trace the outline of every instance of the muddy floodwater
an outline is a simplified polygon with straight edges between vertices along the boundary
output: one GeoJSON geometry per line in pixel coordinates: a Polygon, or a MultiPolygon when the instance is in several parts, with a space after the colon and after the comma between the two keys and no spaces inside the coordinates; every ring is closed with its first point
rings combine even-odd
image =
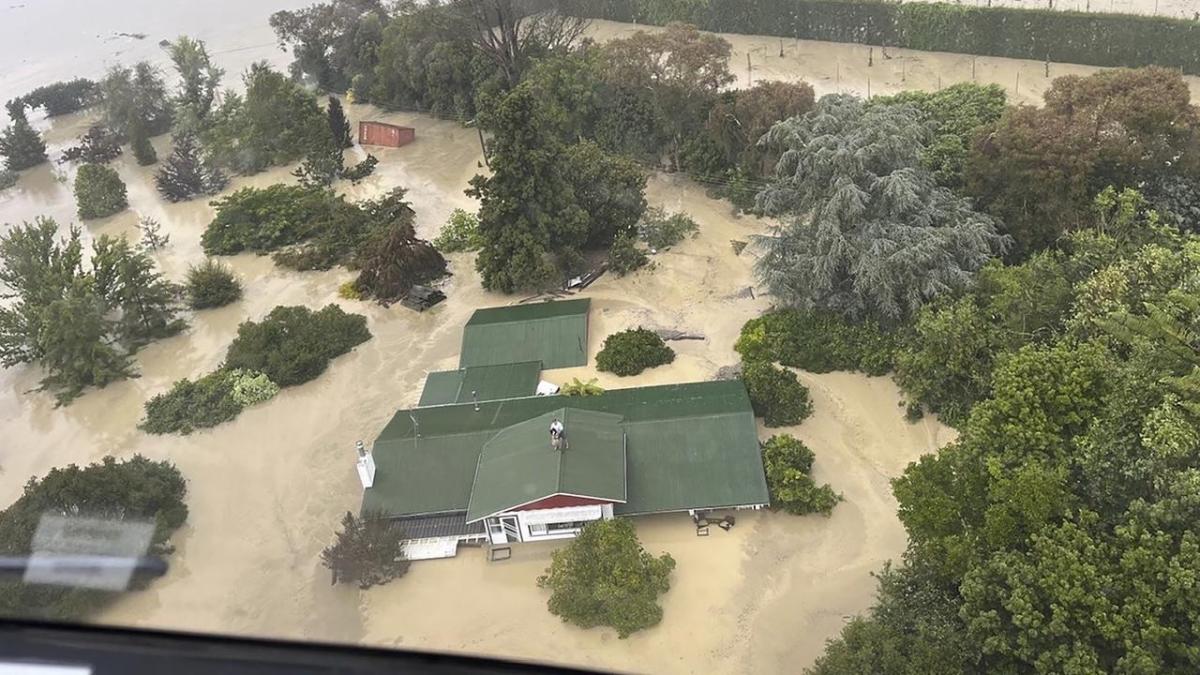
{"type": "MultiPolygon", "coordinates": [[[[361,493],[354,470],[353,442],[373,439],[396,409],[416,403],[426,373],[455,366],[462,326],[474,309],[517,300],[482,291],[469,254],[454,254],[444,289],[450,300],[426,313],[340,300],[336,288],[352,276],[345,270],[301,274],[275,268],[269,258],[244,255],[227,259],[245,284],[245,298],[230,306],[193,315],[185,334],[152,344],[137,355],[139,377],[87,394],[65,409],[35,389],[42,374],[34,366],[0,370],[0,504],[11,503],[27,480],[57,466],[137,453],[174,462],[188,479],[190,519],[176,536],[170,571],[147,590],[126,596],[97,618],[99,622],[493,654],[643,672],[720,673],[796,672],[813,661],[849,617],[869,607],[875,587],[869,573],[904,551],[905,539],[888,483],[907,463],[953,439],[953,432],[930,419],[909,425],[892,380],[845,373],[799,374],[812,393],[815,414],[798,427],[761,433],[793,432],[816,451],[815,476],[845,495],[830,518],[741,513],[733,530],[698,539],[686,516],[664,515],[635,521],[650,552],[670,552],[678,562],[661,625],[620,641],[612,630],[579,630],[550,615],[535,580],[548,563],[553,544],[520,545],[510,561],[487,563],[479,549],[466,549],[455,559],[416,563],[405,578],[369,591],[333,585],[318,559],[344,512],[357,509],[361,493]],[[246,411],[233,422],[187,437],[153,437],[135,430],[145,401],[183,377],[194,377],[217,367],[240,321],[260,318],[278,304],[321,306],[331,302],[367,316],[373,339],[335,361],[320,378],[246,411]]],[[[728,205],[678,176],[653,175],[646,191],[650,204],[690,214],[700,225],[699,235],[653,257],[654,269],[620,279],[607,274],[585,292],[593,301],[590,329],[591,364],[606,334],[636,325],[703,333],[705,340],[676,342],[677,360],[633,378],[619,378],[584,367],[547,372],[547,380],[597,377],[604,388],[703,380],[738,360],[732,348],[742,323],[771,306],[752,276],[753,250],[735,254],[730,242],[766,231],[765,222],[733,216],[728,205]]],[[[94,3],[28,0],[0,12],[0,99],[11,98],[38,84],[79,75],[95,77],[116,60],[163,59],[156,41],[185,32],[207,40],[230,79],[256,58],[284,66],[289,57],[276,48],[265,18],[274,8],[306,5],[308,0],[259,4],[218,0],[167,7],[146,0],[94,3]]],[[[735,47],[731,65],[741,84],[762,79],[810,80],[818,92],[890,93],[907,88],[933,89],[973,78],[1006,86],[1016,101],[1035,102],[1049,82],[1044,63],[891,50],[887,58],[865,46],[783,40],[768,37],[727,36],[735,47]]],[[[357,200],[403,185],[416,210],[418,233],[431,239],[452,209],[477,207],[463,192],[482,161],[476,131],[418,114],[386,114],[371,106],[351,105],[352,119],[377,119],[415,126],[418,141],[401,149],[371,149],[381,161],[375,174],[358,186],[338,188],[357,200]]],[[[214,213],[204,200],[168,205],[154,193],[151,169],[137,167],[127,154],[113,164],[129,187],[129,210],[81,225],[87,238],[106,233],[135,235],[138,217],[157,217],[172,240],[156,257],[167,276],[178,281],[201,258],[200,235],[214,213]]],[[[69,168],[47,164],[22,174],[19,186],[0,194],[0,224],[52,215],[65,227],[75,221],[69,168]]],[[[54,153],[87,128],[89,117],[74,115],[50,120],[34,117],[54,153]]],[[[234,181],[229,190],[292,180],[289,166],[234,181]]],[[[597,21],[590,30],[600,40],[627,33],[633,26],[597,21]]],[[[1098,69],[1050,63],[1050,77],[1098,69]]],[[[169,151],[166,136],[154,139],[160,157],[169,151]]]]}

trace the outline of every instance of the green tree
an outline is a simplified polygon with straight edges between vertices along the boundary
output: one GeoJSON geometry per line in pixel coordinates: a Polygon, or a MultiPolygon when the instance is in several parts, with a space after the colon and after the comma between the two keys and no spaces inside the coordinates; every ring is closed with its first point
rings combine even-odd
{"type": "Polygon", "coordinates": [[[611,334],[606,338],[600,351],[596,357],[596,366],[598,370],[613,373],[619,376],[630,376],[639,374],[646,369],[674,362],[675,352],[653,331],[640,327],[611,334]]]}
{"type": "Polygon", "coordinates": [[[99,84],[101,99],[101,108],[104,124],[122,139],[131,139],[134,130],[139,128],[148,136],[156,136],[170,130],[172,122],[172,113],[164,81],[160,72],[145,60],[136,64],[132,69],[124,66],[113,66],[99,84]]]}
{"type": "Polygon", "coordinates": [[[176,434],[189,435],[195,430],[213,427],[236,418],[244,407],[233,395],[233,379],[227,370],[219,370],[192,381],[185,378],[175,382],[169,391],[153,396],[144,405],[145,415],[138,428],[150,434],[176,434]]]}
{"type": "Polygon", "coordinates": [[[539,12],[531,12],[518,0],[463,0],[451,6],[463,17],[468,32],[476,49],[491,61],[502,73],[509,87],[516,86],[534,58],[543,54],[562,52],[573,46],[582,36],[588,24],[588,20],[559,10],[556,3],[550,3],[539,12]]]}
{"type": "Polygon", "coordinates": [[[212,63],[203,41],[190,38],[184,35],[169,44],[168,51],[180,80],[177,90],[172,102],[177,133],[197,133],[206,127],[215,104],[217,94],[224,71],[212,63]]]}
{"type": "Polygon", "coordinates": [[[934,297],[964,289],[973,275],[990,257],[1004,252],[1008,244],[990,217],[971,210],[969,203],[939,186],[919,163],[927,132],[911,106],[867,106],[853,96],[831,95],[821,99],[812,113],[778,123],[768,134],[767,141],[784,149],[777,170],[777,178],[758,197],[760,207],[768,214],[787,219],[772,235],[756,239],[765,252],[755,266],[760,277],[781,301],[800,308],[829,310],[851,318],[873,317],[887,321],[901,321],[934,297]]]}
{"type": "Polygon", "coordinates": [[[157,154],[148,136],[142,127],[138,124],[131,132],[131,149],[136,160],[140,166],[146,166],[154,164],[158,161],[157,154]]]}
{"type": "Polygon", "coordinates": [[[311,78],[320,89],[327,91],[345,92],[355,76],[370,72],[376,62],[375,54],[382,40],[384,26],[388,19],[388,13],[380,0],[333,0],[325,3],[318,3],[303,9],[278,11],[271,15],[270,24],[281,47],[291,46],[294,59],[291,68],[292,76],[298,80],[303,77],[311,78]]]}
{"type": "Polygon", "coordinates": [[[299,181],[302,186],[313,188],[321,188],[328,187],[341,176],[344,168],[344,151],[332,137],[326,137],[319,140],[308,152],[300,165],[292,173],[299,181]]]}
{"type": "Polygon", "coordinates": [[[225,306],[242,298],[242,286],[229,267],[217,261],[209,259],[199,265],[194,265],[189,268],[186,281],[186,294],[189,306],[195,310],[225,306]]]}
{"type": "Polygon", "coordinates": [[[122,153],[120,139],[102,124],[94,124],[79,139],[79,145],[66,148],[63,152],[61,161],[80,161],[93,164],[105,164],[119,157],[122,153]]]}
{"type": "Polygon", "coordinates": [[[118,311],[115,330],[117,338],[127,350],[134,351],[153,340],[175,335],[187,326],[178,316],[181,309],[178,299],[181,289],[163,278],[148,254],[131,246],[126,238],[102,235],[94,242],[92,262],[96,291],[104,300],[108,307],[118,311]]]}
{"type": "Polygon", "coordinates": [[[58,224],[52,219],[40,217],[33,222],[15,226],[0,236],[0,299],[8,300],[0,309],[0,363],[7,367],[39,360],[44,354],[40,334],[43,324],[42,315],[48,305],[65,297],[70,289],[83,277],[81,231],[75,227],[70,228],[66,238],[58,240],[58,224]]]}
{"type": "MultiPolygon", "coordinates": [[[[31,555],[34,535],[44,514],[70,514],[133,521],[149,521],[155,525],[148,555],[163,555],[171,552],[170,537],[186,521],[188,510],[185,500],[187,490],[186,481],[178,470],[168,462],[156,462],[137,455],[121,462],[106,456],[102,461],[81,467],[74,465],[51,469],[45,476],[29,479],[20,497],[0,513],[0,555],[21,557],[31,555]]],[[[60,585],[25,584],[19,580],[0,582],[0,612],[6,616],[23,616],[47,619],[81,621],[95,616],[97,612],[119,597],[120,593],[60,585]]],[[[132,587],[144,588],[148,581],[135,575],[132,587]]]]}
{"type": "Polygon", "coordinates": [[[758,143],[774,124],[782,120],[805,114],[813,108],[815,99],[812,87],[804,82],[792,83],[768,80],[759,82],[747,89],[734,91],[731,96],[720,98],[708,113],[704,129],[720,152],[720,163],[723,168],[743,167],[750,175],[758,176],[770,173],[778,156],[768,148],[758,143]]]}
{"type": "Polygon", "coordinates": [[[768,361],[751,361],[743,364],[742,379],[745,384],[755,415],[764,418],[764,424],[769,427],[791,426],[799,424],[813,412],[807,389],[799,380],[795,373],[778,367],[768,361]]]}
{"type": "Polygon", "coordinates": [[[62,81],[40,86],[14,101],[15,105],[11,107],[21,111],[21,115],[12,110],[11,117],[23,116],[24,109],[43,107],[48,118],[73,113],[83,109],[94,103],[98,93],[96,83],[83,77],[67,81],[62,81]]]}
{"type": "Polygon", "coordinates": [[[237,336],[226,351],[225,368],[262,372],[281,387],[298,385],[318,377],[327,367],[330,360],[348,352],[371,337],[364,316],[346,313],[334,304],[315,312],[304,307],[292,306],[275,307],[261,322],[247,321],[239,325],[237,336]]]}
{"type": "Polygon", "coordinates": [[[721,88],[736,80],[727,67],[732,45],[719,36],[700,32],[695,26],[679,23],[668,23],[665,30],[652,32],[639,31],[629,37],[612,40],[604,44],[605,71],[609,82],[626,90],[643,90],[649,93],[655,117],[663,127],[663,132],[671,141],[671,154],[677,167],[680,163],[679,152],[686,138],[698,132],[703,126],[708,109],[721,88]]]}
{"type": "Polygon", "coordinates": [[[433,246],[443,253],[451,253],[463,251],[478,251],[483,244],[479,231],[479,221],[476,215],[460,209],[454,209],[439,233],[433,241],[433,246]]]}
{"type": "Polygon", "coordinates": [[[114,381],[129,377],[132,373],[131,358],[111,345],[110,337],[115,331],[115,325],[106,317],[107,309],[104,300],[92,287],[91,279],[85,278],[75,279],[62,298],[50,302],[40,313],[41,324],[37,330],[39,361],[48,373],[42,382],[44,388],[53,390],[60,405],[71,402],[88,387],[103,387],[114,381]]]}
{"type": "Polygon", "coordinates": [[[336,541],[321,552],[322,564],[333,572],[335,582],[342,581],[355,584],[364,590],[376,585],[385,584],[406,574],[410,564],[404,555],[402,544],[405,534],[394,522],[379,512],[367,512],[358,518],[348,511],[342,520],[342,530],[336,534],[336,541]]]}
{"type": "Polygon", "coordinates": [[[333,96],[329,96],[327,102],[327,121],[331,135],[342,149],[347,149],[353,147],[350,124],[346,117],[340,100],[333,96]]]}
{"type": "Polygon", "coordinates": [[[656,558],[642,548],[631,521],[624,519],[594,521],[587,524],[568,545],[552,553],[551,564],[538,580],[538,585],[551,591],[548,607],[551,613],[584,628],[611,626],[622,639],[639,630],[656,625],[661,621],[663,613],[658,603],[658,596],[670,589],[670,573],[675,567],[674,560],[668,553],[656,558]]]}
{"type": "Polygon", "coordinates": [[[1052,245],[1062,233],[1089,225],[1091,200],[1105,186],[1127,187],[1148,181],[1152,186],[1163,173],[1195,177],[1200,163],[1200,118],[1191,103],[1187,85],[1179,73],[1161,67],[1106,71],[1086,77],[1070,76],[1056,79],[1045,95],[1045,107],[1011,107],[990,132],[979,135],[966,164],[966,189],[980,207],[1000,218],[1016,242],[1015,254],[1023,255],[1052,245]],[[1120,130],[1104,134],[1103,129],[1120,130]]]}
{"type": "Polygon", "coordinates": [[[201,158],[200,149],[194,134],[184,133],[175,136],[171,155],[164,162],[155,176],[156,188],[165,199],[172,202],[182,201],[202,195],[213,195],[221,191],[228,183],[228,178],[221,170],[212,166],[201,158]]]}
{"type": "Polygon", "coordinates": [[[404,189],[399,188],[390,195],[401,203],[395,206],[394,216],[376,222],[356,254],[356,260],[362,271],[354,283],[361,296],[373,297],[385,305],[400,299],[416,284],[424,284],[446,275],[446,260],[429,242],[417,238],[413,225],[415,214],[407,202],[403,201],[404,189]]]}
{"type": "Polygon", "coordinates": [[[645,190],[646,174],[638,165],[629,159],[608,154],[593,142],[583,141],[567,148],[565,155],[565,167],[576,201],[589,218],[586,240],[577,244],[581,248],[608,248],[617,235],[634,233],[638,221],[646,210],[645,190]]]}
{"type": "Polygon", "coordinates": [[[922,163],[934,176],[939,185],[956,190],[963,188],[963,175],[968,154],[980,129],[994,125],[1005,111],[1006,95],[999,85],[980,85],[972,83],[959,83],[934,92],[906,91],[893,96],[872,99],[873,104],[911,104],[917,107],[923,120],[932,129],[932,139],[922,153],[922,163]]]}
{"type": "Polygon", "coordinates": [[[244,75],[245,95],[228,94],[212,115],[212,124],[199,136],[210,160],[217,166],[241,174],[255,174],[270,166],[289,163],[300,159],[322,145],[328,137],[328,124],[313,94],[263,63],[255,63],[244,75]]]}
{"type": "Polygon", "coordinates": [[[973,297],[968,296],[944,305],[927,305],[919,311],[914,322],[911,336],[896,353],[896,382],[912,401],[927,407],[947,423],[956,426],[964,423],[971,406],[986,396],[989,390],[994,359],[1002,342],[995,327],[977,305],[973,297]]]}
{"type": "Polygon", "coordinates": [[[127,208],[126,186],[115,170],[102,165],[92,164],[84,164],[77,171],[74,189],[78,215],[83,220],[107,217],[127,208]]]}
{"type": "Polygon", "coordinates": [[[46,147],[40,136],[30,125],[25,117],[21,115],[14,118],[12,124],[0,132],[0,154],[5,157],[8,169],[12,171],[22,171],[47,161],[46,147]]]}
{"type": "Polygon", "coordinates": [[[788,434],[771,436],[763,446],[763,463],[773,508],[779,508],[796,515],[819,513],[828,516],[842,497],[827,484],[818,486],[810,476],[815,454],[803,443],[788,434]]]}
{"type": "Polygon", "coordinates": [[[569,180],[563,170],[563,147],[553,131],[546,108],[529,87],[521,86],[505,97],[488,116],[485,124],[495,135],[492,145],[491,175],[473,177],[468,194],[480,198],[479,229],[484,244],[475,262],[486,289],[510,293],[523,289],[544,287],[557,279],[556,263],[568,267],[579,262],[577,246],[587,237],[589,218],[576,200],[569,180]]]}

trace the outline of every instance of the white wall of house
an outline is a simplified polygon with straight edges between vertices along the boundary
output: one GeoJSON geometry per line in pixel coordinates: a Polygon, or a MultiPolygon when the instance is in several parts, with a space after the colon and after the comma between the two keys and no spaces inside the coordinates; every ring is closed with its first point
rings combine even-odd
{"type": "Polygon", "coordinates": [[[601,505],[588,505],[518,511],[499,514],[486,520],[490,543],[497,544],[511,543],[519,541],[537,541],[574,538],[585,523],[596,520],[613,518],[611,503],[601,505]],[[516,525],[516,538],[511,527],[514,520],[516,525]],[[503,527],[507,521],[509,527],[503,527]]]}

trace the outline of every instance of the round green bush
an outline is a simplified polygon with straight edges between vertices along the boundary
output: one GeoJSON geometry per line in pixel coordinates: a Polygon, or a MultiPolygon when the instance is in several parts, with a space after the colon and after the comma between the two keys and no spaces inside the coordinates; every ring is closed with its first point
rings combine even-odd
{"type": "Polygon", "coordinates": [[[799,424],[811,414],[812,408],[807,389],[798,379],[794,372],[777,367],[767,361],[752,361],[744,364],[742,378],[748,392],[755,414],[763,418],[767,427],[789,426],[799,424]]]}
{"type": "Polygon", "coordinates": [[[653,331],[639,327],[609,335],[596,359],[597,369],[621,376],[637,375],[645,369],[673,362],[675,355],[673,350],[653,331]]]}
{"type": "Polygon", "coordinates": [[[96,164],[83,164],[77,173],[74,189],[79,217],[83,219],[101,218],[117,213],[127,207],[126,187],[115,170],[105,166],[96,164]]]}
{"type": "Polygon", "coordinates": [[[202,264],[193,266],[188,270],[186,288],[189,305],[192,309],[200,309],[220,307],[242,298],[242,287],[228,266],[213,260],[207,260],[202,264]]]}

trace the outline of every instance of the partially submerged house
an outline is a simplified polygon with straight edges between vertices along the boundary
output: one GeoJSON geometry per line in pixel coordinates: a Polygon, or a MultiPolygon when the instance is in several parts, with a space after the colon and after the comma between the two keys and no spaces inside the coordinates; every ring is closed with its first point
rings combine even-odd
{"type": "Polygon", "coordinates": [[[494,321],[495,313],[476,324],[479,311],[467,327],[505,325],[503,340],[522,340],[514,359],[531,359],[502,364],[467,364],[468,341],[475,356],[491,350],[477,346],[478,336],[464,336],[463,368],[430,375],[418,407],[397,412],[373,444],[371,480],[364,479],[363,510],[378,510],[398,520],[406,534],[405,551],[412,560],[453,556],[461,542],[502,544],[573,537],[589,521],[620,516],[766,506],[769,501],[752,409],[744,385],[738,380],[667,385],[611,390],[597,396],[573,397],[535,394],[545,355],[578,360],[565,345],[576,339],[586,363],[586,303],[580,325],[578,305],[558,302],[514,308],[526,318],[494,321]],[[564,429],[560,440],[551,439],[550,426],[556,419],[564,429]]]}

